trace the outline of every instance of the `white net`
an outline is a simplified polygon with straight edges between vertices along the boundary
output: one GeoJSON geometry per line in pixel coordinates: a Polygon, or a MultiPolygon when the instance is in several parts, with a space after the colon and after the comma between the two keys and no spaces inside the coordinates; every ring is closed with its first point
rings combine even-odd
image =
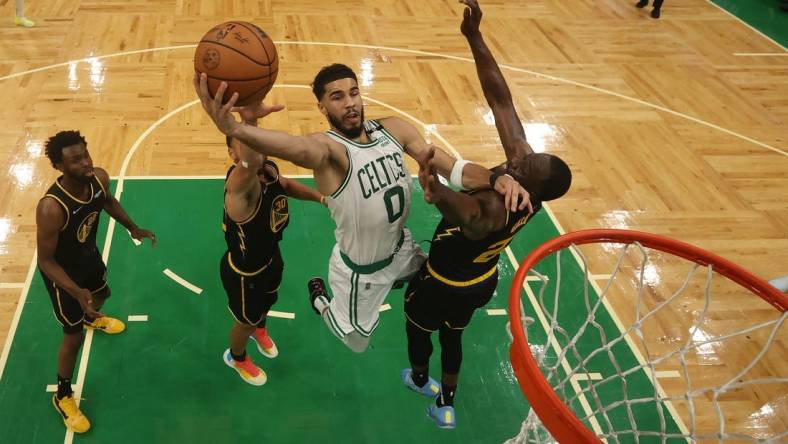
{"type": "MultiPolygon", "coordinates": [[[[783,329],[788,312],[781,312],[747,289],[715,272],[713,265],[705,266],[635,243],[630,245],[602,243],[569,247],[544,257],[528,274],[521,299],[522,323],[533,355],[549,385],[577,418],[603,441],[611,443],[718,442],[788,443],[788,329],[783,329]],[[598,257],[606,257],[610,275],[592,275],[585,255],[595,258],[594,267],[600,267],[598,257]]],[[[549,443],[556,442],[531,409],[518,435],[507,442],[549,443]]]]}

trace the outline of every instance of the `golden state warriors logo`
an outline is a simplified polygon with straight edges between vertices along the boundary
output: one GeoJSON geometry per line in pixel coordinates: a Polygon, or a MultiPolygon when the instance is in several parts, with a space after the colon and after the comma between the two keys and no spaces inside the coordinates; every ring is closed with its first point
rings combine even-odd
{"type": "Polygon", "coordinates": [[[512,227],[509,233],[513,233],[519,228],[527,223],[528,220],[530,216],[530,214],[523,217],[516,222],[512,227]]]}
{"type": "Polygon", "coordinates": [[[85,217],[77,230],[77,238],[80,243],[84,243],[86,241],[96,222],[98,217],[98,212],[93,212],[85,217]]]}
{"type": "Polygon", "coordinates": [[[287,221],[289,217],[288,204],[286,196],[280,195],[275,198],[272,204],[272,208],[270,216],[271,218],[270,222],[271,228],[274,233],[280,231],[287,221]]]}

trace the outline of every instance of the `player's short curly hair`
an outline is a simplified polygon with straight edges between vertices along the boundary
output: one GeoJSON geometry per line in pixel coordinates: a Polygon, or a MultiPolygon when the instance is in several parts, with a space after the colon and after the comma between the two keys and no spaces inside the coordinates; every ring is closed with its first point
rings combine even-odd
{"type": "Polygon", "coordinates": [[[58,163],[62,162],[63,156],[63,149],[67,147],[81,143],[87,146],[87,140],[81,135],[79,131],[61,131],[48,139],[45,145],[45,152],[54,167],[56,167],[58,163]]]}
{"type": "Polygon", "coordinates": [[[321,99],[325,92],[325,87],[327,84],[340,79],[351,78],[356,81],[358,81],[356,75],[352,69],[346,65],[337,63],[322,68],[317,74],[312,84],[312,90],[318,101],[321,99]]]}

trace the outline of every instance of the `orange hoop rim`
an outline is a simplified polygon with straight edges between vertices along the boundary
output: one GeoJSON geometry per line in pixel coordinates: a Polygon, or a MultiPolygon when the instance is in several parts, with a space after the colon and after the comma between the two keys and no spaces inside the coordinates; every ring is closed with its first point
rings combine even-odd
{"type": "Polygon", "coordinates": [[[521,293],[527,274],[538,262],[548,255],[571,245],[580,245],[592,243],[610,243],[629,244],[637,242],[646,247],[672,254],[705,266],[711,265],[716,272],[739,284],[757,295],[781,312],[788,311],[788,297],[777,289],[740,266],[720,256],[690,244],[656,234],[630,230],[608,229],[594,229],[567,233],[547,241],[532,251],[521,263],[514,277],[509,298],[509,316],[513,341],[510,348],[510,360],[521,389],[541,421],[554,438],[563,443],[601,443],[600,439],[579,420],[557,395],[545,378],[532,354],[521,323],[522,314],[520,309],[521,293]]]}

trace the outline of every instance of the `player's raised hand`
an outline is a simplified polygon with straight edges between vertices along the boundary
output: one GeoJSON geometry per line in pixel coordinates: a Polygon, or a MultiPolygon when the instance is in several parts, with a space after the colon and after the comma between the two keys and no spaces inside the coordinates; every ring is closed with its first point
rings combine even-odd
{"type": "Polygon", "coordinates": [[[498,177],[494,185],[494,190],[505,197],[505,204],[506,208],[513,212],[518,209],[521,210],[528,207],[529,213],[533,213],[533,209],[528,191],[523,188],[517,181],[507,174],[505,174],[498,177]]]}
{"type": "Polygon", "coordinates": [[[482,12],[478,4],[477,0],[460,0],[460,3],[464,4],[466,7],[463,12],[463,20],[461,24],[461,30],[462,34],[468,37],[479,33],[480,22],[482,17],[482,12]]]}
{"type": "Polygon", "coordinates": [[[75,292],[74,296],[82,308],[84,313],[92,318],[98,318],[103,316],[103,314],[94,309],[92,305],[93,303],[93,297],[92,293],[88,290],[84,288],[80,288],[79,290],[75,292]]]}
{"type": "Polygon", "coordinates": [[[233,107],[230,112],[237,112],[244,123],[254,123],[258,120],[272,113],[281,111],[285,109],[285,105],[267,105],[261,101],[257,104],[239,107],[233,107]]]}
{"type": "Polygon", "coordinates": [[[234,93],[230,99],[226,104],[222,104],[222,99],[228,86],[226,82],[222,82],[213,98],[211,96],[207,84],[207,75],[204,73],[201,74],[195,73],[194,80],[194,87],[203,107],[219,130],[224,134],[229,135],[235,127],[239,125],[230,111],[238,99],[238,93],[234,93]]]}
{"type": "Polygon", "coordinates": [[[424,198],[427,203],[435,203],[437,189],[440,185],[433,166],[432,165],[435,154],[435,147],[430,145],[430,148],[425,151],[423,155],[418,157],[417,160],[419,164],[419,174],[418,176],[419,182],[424,191],[424,198]]]}

